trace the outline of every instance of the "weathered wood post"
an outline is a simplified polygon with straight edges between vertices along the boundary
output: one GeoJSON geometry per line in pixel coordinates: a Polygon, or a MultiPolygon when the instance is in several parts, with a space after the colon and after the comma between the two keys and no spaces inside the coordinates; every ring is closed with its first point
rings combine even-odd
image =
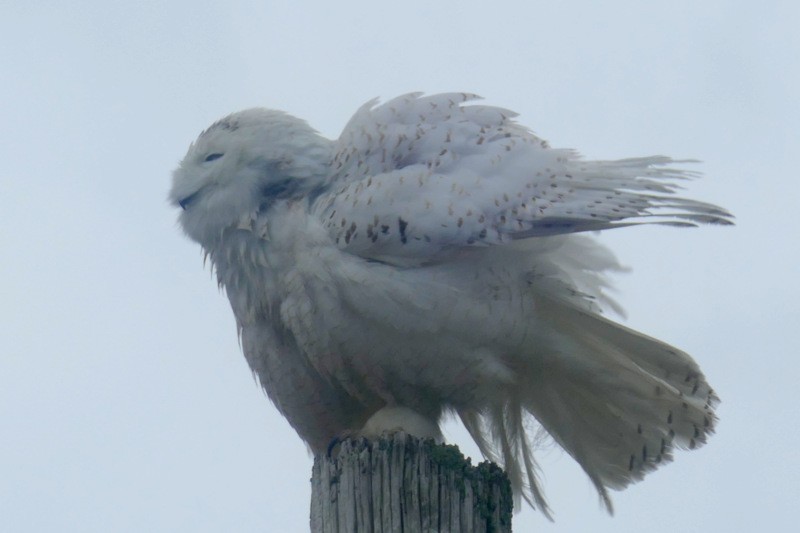
{"type": "Polygon", "coordinates": [[[435,444],[432,440],[424,440],[400,432],[374,440],[359,439],[343,441],[335,453],[316,457],[313,465],[310,524],[312,533],[373,533],[486,532],[511,532],[512,496],[508,478],[498,466],[486,461],[475,467],[460,452],[456,446],[435,444]]]}

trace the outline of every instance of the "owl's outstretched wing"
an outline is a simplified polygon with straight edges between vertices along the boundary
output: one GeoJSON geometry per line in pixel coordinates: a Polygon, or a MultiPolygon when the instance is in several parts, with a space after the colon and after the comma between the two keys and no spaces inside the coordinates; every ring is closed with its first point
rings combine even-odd
{"type": "Polygon", "coordinates": [[[418,264],[436,260],[458,248],[492,245],[530,237],[599,230],[641,223],[692,225],[699,223],[729,224],[731,215],[718,206],[674,196],[678,183],[697,174],[669,166],[681,162],[659,156],[611,161],[586,161],[572,150],[554,149],[513,120],[515,113],[497,107],[469,104],[479,97],[458,92],[423,97],[414,92],[380,105],[370,101],[355,114],[339,138],[328,187],[315,201],[313,209],[341,249],[360,256],[396,264],[418,264]]]}

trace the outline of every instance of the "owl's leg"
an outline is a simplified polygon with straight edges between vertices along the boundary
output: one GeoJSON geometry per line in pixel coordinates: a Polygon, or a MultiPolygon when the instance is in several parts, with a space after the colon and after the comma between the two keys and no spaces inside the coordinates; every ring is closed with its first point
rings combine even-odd
{"type": "Polygon", "coordinates": [[[407,407],[393,405],[384,407],[375,413],[369,418],[360,430],[345,430],[336,435],[328,444],[326,451],[328,458],[336,455],[338,446],[345,440],[357,438],[375,439],[398,432],[403,432],[424,439],[432,438],[437,444],[442,444],[444,440],[442,433],[436,422],[407,407]]]}
{"type": "Polygon", "coordinates": [[[413,410],[402,406],[393,405],[384,407],[371,416],[360,430],[355,434],[367,438],[376,438],[388,433],[403,432],[421,438],[432,438],[438,443],[443,443],[444,439],[437,422],[413,410]]]}

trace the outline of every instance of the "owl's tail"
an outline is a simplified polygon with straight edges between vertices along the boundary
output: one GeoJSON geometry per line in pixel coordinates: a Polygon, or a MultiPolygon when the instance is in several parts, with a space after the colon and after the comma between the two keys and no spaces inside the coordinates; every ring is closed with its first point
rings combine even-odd
{"type": "Polygon", "coordinates": [[[675,447],[693,449],[702,445],[713,432],[716,419],[714,409],[719,401],[697,365],[688,354],[563,301],[545,298],[536,302],[539,319],[547,321],[557,333],[550,342],[512,360],[519,372],[519,383],[495,403],[478,412],[459,412],[462,420],[486,456],[504,465],[516,492],[549,516],[548,508],[538,485],[533,454],[534,437],[526,426],[526,418],[532,414],[545,431],[580,464],[595,486],[609,512],[613,511],[607,488],[620,489],[643,478],[645,474],[670,461],[675,447]]]}

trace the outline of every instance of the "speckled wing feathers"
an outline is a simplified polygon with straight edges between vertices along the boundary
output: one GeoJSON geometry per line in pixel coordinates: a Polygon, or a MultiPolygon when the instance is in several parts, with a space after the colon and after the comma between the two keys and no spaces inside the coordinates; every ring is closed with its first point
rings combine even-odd
{"type": "Polygon", "coordinates": [[[454,248],[497,244],[521,238],[603,229],[643,222],[691,226],[696,222],[727,223],[728,213],[715,206],[673,196],[678,181],[693,177],[693,173],[667,166],[682,162],[659,156],[611,161],[584,161],[572,150],[554,149],[512,120],[514,113],[503,109],[467,103],[478,98],[473,95],[456,93],[421,97],[413,93],[376,106],[372,101],[358,111],[339,138],[330,181],[330,190],[317,199],[314,209],[340,248],[360,256],[400,263],[422,263],[436,259],[454,248]]]}

